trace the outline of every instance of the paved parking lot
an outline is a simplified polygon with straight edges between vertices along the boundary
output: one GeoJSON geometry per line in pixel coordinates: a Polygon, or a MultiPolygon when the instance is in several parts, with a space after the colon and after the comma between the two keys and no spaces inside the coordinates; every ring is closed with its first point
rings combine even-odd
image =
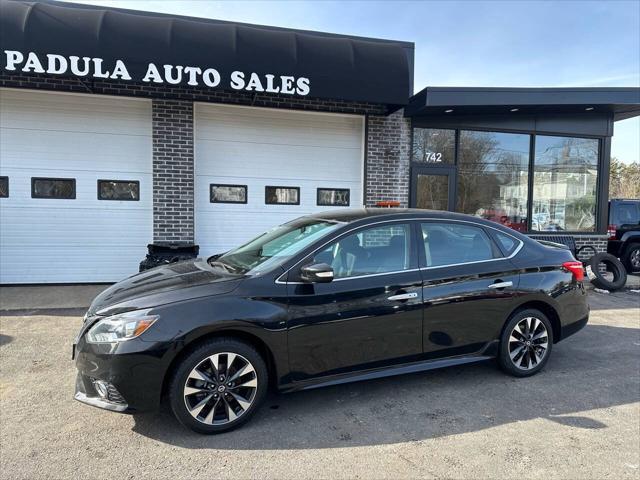
{"type": "Polygon", "coordinates": [[[640,294],[627,291],[608,295],[591,293],[592,321],[582,332],[555,346],[546,370],[531,379],[516,379],[504,375],[490,362],[286,395],[271,395],[263,409],[243,429],[210,438],[185,431],[166,411],[132,417],[101,411],[72,401],[75,372],[70,356],[71,341],[82,320],[73,309],[52,314],[16,312],[0,317],[0,476],[7,479],[60,478],[380,478],[384,477],[527,478],[640,478],[640,294]]]}

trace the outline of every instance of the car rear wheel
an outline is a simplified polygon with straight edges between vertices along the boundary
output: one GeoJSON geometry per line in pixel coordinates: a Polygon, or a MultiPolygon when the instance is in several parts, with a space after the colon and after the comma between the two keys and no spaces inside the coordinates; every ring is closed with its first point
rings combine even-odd
{"type": "Polygon", "coordinates": [[[268,375],[266,365],[260,354],[250,345],[232,338],[217,338],[204,343],[184,358],[176,369],[171,381],[169,395],[171,407],[177,419],[184,425],[197,432],[207,434],[219,433],[231,430],[245,423],[256,410],[265,397],[268,383],[268,375]]]}
{"type": "Polygon", "coordinates": [[[553,334],[550,322],[542,312],[534,309],[528,309],[515,313],[508,321],[503,332],[500,343],[499,364],[505,372],[518,377],[524,377],[533,375],[539,372],[547,362],[551,352],[553,340],[553,334]]]}

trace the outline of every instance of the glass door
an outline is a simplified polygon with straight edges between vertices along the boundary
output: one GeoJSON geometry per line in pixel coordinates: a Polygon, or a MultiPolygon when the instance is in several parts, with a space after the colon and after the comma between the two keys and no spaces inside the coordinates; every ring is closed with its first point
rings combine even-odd
{"type": "Polygon", "coordinates": [[[452,210],[454,194],[453,189],[453,168],[412,167],[411,199],[410,206],[414,208],[440,210],[452,210]]]}

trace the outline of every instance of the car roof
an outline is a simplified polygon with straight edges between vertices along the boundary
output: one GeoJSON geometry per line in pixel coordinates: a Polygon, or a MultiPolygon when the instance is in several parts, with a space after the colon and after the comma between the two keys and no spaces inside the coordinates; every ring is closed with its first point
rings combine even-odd
{"type": "Polygon", "coordinates": [[[512,235],[520,237],[522,235],[513,235],[519,233],[498,223],[475,216],[453,212],[436,210],[432,210],[409,208],[362,208],[358,209],[346,209],[323,211],[308,216],[312,218],[348,223],[352,223],[362,220],[370,220],[374,218],[382,220],[397,218],[423,218],[449,220],[463,220],[484,225],[504,231],[512,235]]]}

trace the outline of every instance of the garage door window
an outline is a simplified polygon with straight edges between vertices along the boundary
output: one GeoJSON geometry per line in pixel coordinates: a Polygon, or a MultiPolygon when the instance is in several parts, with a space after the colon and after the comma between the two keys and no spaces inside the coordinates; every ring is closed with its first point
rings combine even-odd
{"type": "Polygon", "coordinates": [[[101,200],[139,201],[139,192],[140,188],[139,181],[115,180],[98,180],[98,199],[101,200]]]}
{"type": "Polygon", "coordinates": [[[7,198],[9,195],[9,186],[8,177],[6,176],[0,176],[0,198],[7,198]]]}
{"type": "Polygon", "coordinates": [[[32,177],[32,198],[55,199],[76,199],[76,183],[75,179],[63,178],[40,178],[32,177]]]}
{"type": "Polygon", "coordinates": [[[317,188],[317,206],[349,206],[350,202],[350,189],[339,189],[321,188],[317,188]]]}
{"type": "Polygon", "coordinates": [[[265,189],[265,204],[288,205],[300,205],[300,187],[295,187],[266,186],[265,189]]]}
{"type": "Polygon", "coordinates": [[[210,203],[234,203],[247,204],[247,185],[234,185],[210,184],[210,203]]]}

